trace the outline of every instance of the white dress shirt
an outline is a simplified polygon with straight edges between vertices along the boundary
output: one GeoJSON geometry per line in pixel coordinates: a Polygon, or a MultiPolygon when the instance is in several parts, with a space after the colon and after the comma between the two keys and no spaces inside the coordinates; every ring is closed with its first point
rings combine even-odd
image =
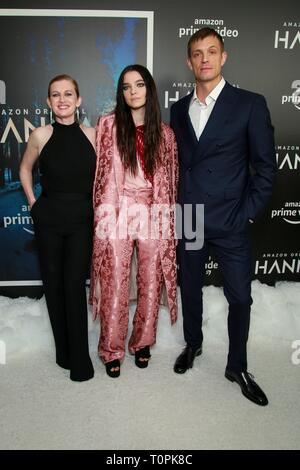
{"type": "Polygon", "coordinates": [[[220,81],[214,89],[210,93],[206,98],[204,103],[200,102],[197,96],[195,87],[194,93],[192,98],[190,102],[189,110],[189,114],[197,139],[199,139],[203,131],[212,111],[218,97],[226,83],[224,78],[222,77],[220,81]]]}

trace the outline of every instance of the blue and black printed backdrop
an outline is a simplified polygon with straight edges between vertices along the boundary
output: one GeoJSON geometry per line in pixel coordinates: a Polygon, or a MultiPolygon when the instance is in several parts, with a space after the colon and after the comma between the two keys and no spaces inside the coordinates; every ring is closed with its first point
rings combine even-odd
{"type": "MultiPolygon", "coordinates": [[[[55,74],[68,73],[78,80],[83,99],[82,119],[94,126],[98,115],[110,111],[114,105],[116,81],[122,68],[130,63],[142,63],[150,68],[156,81],[164,120],[168,122],[171,103],[193,90],[193,77],[186,65],[186,43],[195,30],[205,26],[215,27],[224,38],[228,59],[224,69],[224,77],[233,85],[263,94],[267,100],[275,130],[278,176],[272,199],[262,218],[253,228],[253,277],[268,283],[284,280],[299,281],[300,263],[299,235],[300,223],[299,177],[300,159],[299,147],[300,89],[300,4],[295,0],[277,4],[255,0],[245,5],[234,1],[196,2],[192,0],[162,2],[157,0],[131,1],[43,1],[42,14],[40,2],[32,1],[26,2],[26,10],[5,10],[21,8],[23,1],[0,2],[0,23],[1,58],[0,87],[0,280],[1,292],[7,285],[34,284],[40,278],[32,225],[27,205],[19,183],[18,168],[29,134],[33,128],[48,122],[46,99],[48,82],[55,74]]],[[[207,283],[221,283],[218,266],[213,258],[207,263],[207,283]]],[[[37,174],[34,187],[39,190],[37,174]]]]}

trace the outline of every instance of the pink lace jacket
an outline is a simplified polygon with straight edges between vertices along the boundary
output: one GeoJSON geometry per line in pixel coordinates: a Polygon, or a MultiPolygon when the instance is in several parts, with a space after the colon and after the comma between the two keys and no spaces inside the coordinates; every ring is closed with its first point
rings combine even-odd
{"type": "MultiPolygon", "coordinates": [[[[103,211],[98,210],[101,205],[108,204],[115,206],[117,214],[123,192],[124,170],[117,147],[115,121],[113,113],[99,118],[97,128],[96,148],[97,152],[97,164],[94,185],[93,197],[94,213],[94,238],[89,302],[93,307],[93,318],[95,319],[99,313],[100,288],[99,283],[99,270],[104,257],[108,239],[97,235],[97,229],[103,216],[103,211]]],[[[173,130],[167,125],[162,122],[162,141],[160,151],[161,163],[153,176],[153,204],[160,204],[172,207],[176,201],[178,177],[178,160],[177,147],[173,130]]],[[[159,247],[167,299],[172,325],[177,320],[177,313],[176,244],[175,236],[174,217],[171,216],[169,229],[171,236],[167,238],[159,238],[159,247]]]]}

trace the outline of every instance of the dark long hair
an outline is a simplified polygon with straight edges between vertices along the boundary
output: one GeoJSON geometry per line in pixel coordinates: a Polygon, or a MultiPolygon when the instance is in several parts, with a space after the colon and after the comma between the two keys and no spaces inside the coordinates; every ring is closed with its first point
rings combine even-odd
{"type": "Polygon", "coordinates": [[[118,81],[115,112],[115,116],[117,135],[117,144],[122,162],[125,168],[130,170],[135,175],[137,169],[136,146],[136,131],[130,108],[126,103],[123,93],[123,87],[124,77],[127,72],[134,71],[138,72],[145,83],[146,91],[145,117],[144,122],[145,126],[144,131],[144,154],[145,172],[149,174],[153,173],[159,162],[159,150],[161,139],[161,113],[155,83],[150,73],[146,67],[138,64],[128,66],[122,71],[118,81]]]}

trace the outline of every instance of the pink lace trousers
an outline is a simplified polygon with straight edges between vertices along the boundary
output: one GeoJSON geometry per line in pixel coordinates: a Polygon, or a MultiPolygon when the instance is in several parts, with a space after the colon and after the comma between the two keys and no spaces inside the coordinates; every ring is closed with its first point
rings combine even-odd
{"type": "MultiPolygon", "coordinates": [[[[130,276],[131,261],[134,247],[136,243],[138,265],[136,281],[137,285],[137,305],[133,321],[133,328],[128,347],[131,354],[147,345],[152,346],[155,342],[160,298],[163,281],[163,276],[157,239],[145,238],[145,232],[142,239],[138,233],[129,234],[126,239],[109,239],[104,258],[100,270],[100,280],[101,292],[100,311],[101,331],[99,340],[98,351],[100,358],[106,363],[116,359],[123,360],[125,353],[125,343],[128,331],[130,276]]],[[[147,206],[148,223],[150,219],[151,191],[147,190],[132,191],[125,190],[127,206],[138,203],[147,206]]]]}

